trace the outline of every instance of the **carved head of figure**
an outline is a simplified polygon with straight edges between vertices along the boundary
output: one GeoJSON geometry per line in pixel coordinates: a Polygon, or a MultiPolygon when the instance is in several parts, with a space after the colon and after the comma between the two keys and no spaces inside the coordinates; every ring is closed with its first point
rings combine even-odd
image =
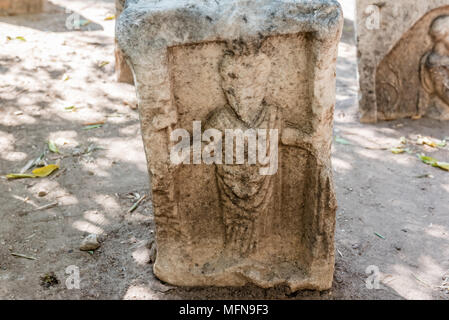
{"type": "Polygon", "coordinates": [[[436,45],[441,47],[435,49],[439,50],[437,51],[442,51],[449,55],[449,16],[441,16],[435,19],[432,24],[429,33],[433,40],[436,45]]]}
{"type": "Polygon", "coordinates": [[[268,80],[271,70],[271,61],[266,55],[258,50],[246,49],[242,50],[233,50],[226,53],[220,66],[220,72],[222,80],[222,87],[229,104],[234,110],[240,119],[249,125],[254,124],[263,109],[263,103],[266,93],[268,80]]]}

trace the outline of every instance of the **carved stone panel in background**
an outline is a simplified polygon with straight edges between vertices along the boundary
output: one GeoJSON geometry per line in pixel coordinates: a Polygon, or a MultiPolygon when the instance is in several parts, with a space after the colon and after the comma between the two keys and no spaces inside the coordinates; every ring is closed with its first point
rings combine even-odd
{"type": "Polygon", "coordinates": [[[27,14],[38,13],[42,12],[44,0],[0,0],[0,15],[12,15],[27,14]]]}
{"type": "Polygon", "coordinates": [[[441,15],[432,22],[429,32],[432,39],[433,45],[432,49],[425,54],[421,59],[420,66],[420,75],[421,89],[418,104],[419,115],[427,114],[430,117],[441,120],[449,120],[449,15],[441,15]]]}
{"type": "Polygon", "coordinates": [[[446,47],[446,42],[449,49],[449,17],[441,14],[447,13],[449,16],[449,6],[434,10],[428,13],[411,28],[383,60],[377,69],[376,80],[377,112],[379,120],[390,120],[407,117],[414,117],[429,116],[436,119],[449,120],[449,60],[449,52],[446,47]]]}
{"type": "Polygon", "coordinates": [[[414,0],[409,0],[386,2],[381,5],[371,0],[359,0],[357,4],[357,40],[359,64],[360,91],[359,108],[362,122],[375,122],[379,120],[391,120],[409,117],[418,118],[424,116],[445,120],[449,119],[444,89],[449,80],[447,54],[444,49],[449,30],[448,25],[444,17],[449,14],[449,7],[445,0],[432,0],[428,1],[414,0]]]}
{"type": "MultiPolygon", "coordinates": [[[[171,284],[187,286],[241,286],[251,282],[264,288],[286,283],[294,290],[305,289],[325,290],[331,287],[334,267],[334,232],[336,204],[333,187],[330,153],[335,92],[335,64],[343,17],[338,2],[321,0],[289,2],[265,0],[259,1],[161,1],[152,3],[142,0],[131,0],[118,21],[118,42],[130,60],[136,83],[144,144],[150,173],[156,225],[158,250],[154,271],[157,277],[171,284]],[[191,164],[184,163],[174,164],[169,154],[175,144],[170,139],[171,133],[178,129],[186,129],[191,137],[195,134],[194,121],[201,122],[202,133],[214,129],[223,134],[222,146],[226,145],[225,130],[265,130],[269,133],[265,145],[270,159],[274,155],[270,147],[278,144],[277,158],[279,167],[272,175],[260,174],[267,165],[259,163],[229,164],[224,162],[228,154],[221,149],[223,162],[191,164]]],[[[249,142],[253,137],[247,136],[245,140],[245,161],[250,157],[249,142]]],[[[189,141],[188,150],[195,150],[195,142],[189,141]]]]}

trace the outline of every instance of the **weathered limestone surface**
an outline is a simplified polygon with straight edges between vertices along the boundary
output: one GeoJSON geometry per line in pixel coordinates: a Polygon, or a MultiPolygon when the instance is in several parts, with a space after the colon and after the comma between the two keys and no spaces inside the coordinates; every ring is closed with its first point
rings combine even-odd
{"type": "MultiPolygon", "coordinates": [[[[119,82],[127,83],[132,84],[134,83],[132,72],[126,61],[122,51],[117,44],[117,40],[115,40],[116,44],[115,49],[115,70],[118,83],[119,82]]],[[[125,4],[126,0],[115,0],[116,10],[116,18],[118,19],[122,12],[125,4]]]]}
{"type": "Polygon", "coordinates": [[[43,6],[43,0],[0,0],[0,15],[15,15],[22,14],[37,13],[42,12],[43,6]]]}
{"type": "Polygon", "coordinates": [[[357,40],[359,64],[360,91],[359,104],[361,122],[375,122],[379,120],[389,120],[407,117],[417,117],[426,116],[442,120],[449,120],[449,93],[448,89],[449,77],[449,25],[446,19],[437,19],[449,15],[449,3],[445,0],[431,0],[427,1],[415,0],[388,1],[382,2],[371,0],[357,0],[357,40]],[[373,8],[378,10],[380,19],[379,28],[374,27],[375,12],[373,8]]]}
{"type": "Polygon", "coordinates": [[[117,41],[129,59],[135,76],[143,138],[151,179],[158,248],[154,271],[161,280],[180,286],[241,286],[251,282],[264,288],[286,283],[292,290],[307,289],[325,290],[331,287],[334,268],[334,235],[336,202],[334,192],[330,156],[335,95],[335,72],[337,51],[343,20],[341,9],[337,1],[215,0],[206,1],[166,0],[156,1],[128,0],[117,24],[117,41]],[[184,128],[193,136],[192,121],[201,121],[202,129],[277,129],[278,137],[270,135],[270,146],[279,143],[279,168],[274,175],[260,175],[262,165],[198,164],[174,164],[169,154],[175,144],[169,137],[174,130],[184,128]]]}

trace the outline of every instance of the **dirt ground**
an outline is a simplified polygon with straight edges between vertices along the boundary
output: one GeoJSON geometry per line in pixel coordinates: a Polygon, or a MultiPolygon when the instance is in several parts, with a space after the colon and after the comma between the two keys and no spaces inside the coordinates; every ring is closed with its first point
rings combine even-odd
{"type": "Polygon", "coordinates": [[[134,86],[116,83],[114,73],[113,38],[115,21],[104,19],[114,12],[114,0],[51,0],[46,6],[45,13],[31,16],[0,17],[0,203],[0,299],[203,299],[220,298],[251,299],[449,299],[449,293],[441,288],[449,276],[449,173],[422,163],[415,154],[420,152],[449,163],[449,148],[415,145],[418,135],[439,139],[449,137],[448,124],[427,119],[394,121],[372,125],[360,124],[357,119],[357,79],[353,19],[353,0],[342,0],[346,17],[338,64],[337,101],[333,155],[336,189],[339,204],[336,233],[336,270],[333,288],[326,292],[306,292],[292,293],[284,287],[265,290],[251,286],[240,288],[178,288],[162,283],[155,278],[148,260],[148,247],[154,237],[154,227],[151,201],[145,201],[132,213],[127,212],[140,196],[148,193],[149,183],[137,112],[133,107],[136,103],[134,86]],[[61,153],[48,153],[45,158],[48,163],[59,162],[61,169],[48,178],[5,180],[4,174],[16,172],[42,153],[49,140],[56,143],[61,153]],[[93,253],[79,251],[80,241],[89,233],[101,234],[102,246],[93,253]],[[81,289],[68,290],[65,286],[68,266],[76,266],[80,269],[81,289]],[[369,276],[365,270],[371,265],[378,269],[379,289],[368,289],[365,281],[369,276]],[[74,14],[81,17],[82,30],[68,30],[65,25],[67,18],[74,14]],[[410,153],[394,154],[388,149],[399,145],[401,136],[407,139],[410,153]],[[41,283],[41,277],[53,273],[59,281],[48,288],[41,283]],[[103,127],[85,130],[85,124],[105,121],[103,127]],[[55,202],[59,205],[46,210],[35,209],[55,202]],[[35,260],[15,256],[11,253],[19,253],[35,260]]]}

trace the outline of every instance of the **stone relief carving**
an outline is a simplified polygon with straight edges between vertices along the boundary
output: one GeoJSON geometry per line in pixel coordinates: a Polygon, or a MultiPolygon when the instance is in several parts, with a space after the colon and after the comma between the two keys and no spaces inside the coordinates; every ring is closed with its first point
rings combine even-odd
{"type": "Polygon", "coordinates": [[[376,94],[377,120],[392,120],[407,117],[417,118],[425,116],[440,120],[449,120],[449,11],[449,6],[433,9],[426,14],[407,31],[388,54],[381,61],[376,72],[376,94]]]}
{"type": "Polygon", "coordinates": [[[449,16],[445,15],[439,17],[433,21],[429,32],[434,44],[432,50],[427,53],[422,57],[420,65],[420,77],[422,88],[420,94],[419,109],[425,111],[429,117],[444,120],[449,120],[449,16]]]}
{"type": "MultiPolygon", "coordinates": [[[[206,122],[206,128],[214,128],[224,133],[228,129],[247,131],[257,129],[266,129],[268,134],[270,129],[279,129],[278,108],[267,103],[265,99],[268,79],[271,71],[271,61],[263,52],[257,52],[258,48],[251,48],[245,44],[226,52],[219,66],[221,85],[227,101],[226,105],[214,111],[206,122]]],[[[257,222],[267,214],[269,209],[269,204],[272,200],[274,175],[260,175],[260,164],[246,164],[236,165],[236,153],[233,154],[232,164],[216,164],[216,175],[225,232],[225,242],[224,255],[229,258],[249,255],[254,252],[258,242],[257,222]]],[[[248,141],[245,141],[245,159],[249,159],[248,141]]],[[[266,141],[266,150],[269,150],[270,137],[266,141]]],[[[253,130],[254,135],[246,138],[246,140],[256,137],[253,130]]],[[[223,153],[223,159],[230,155],[223,153]]],[[[228,143],[224,137],[224,144],[228,143]]]]}
{"type": "MultiPolygon", "coordinates": [[[[272,69],[272,62],[262,49],[263,45],[257,42],[241,44],[235,42],[227,48],[218,68],[226,103],[212,111],[205,122],[204,130],[211,128],[218,129],[224,136],[223,145],[227,143],[224,133],[228,129],[246,131],[257,129],[277,129],[280,133],[275,138],[280,144],[278,153],[288,155],[284,160],[294,164],[287,157],[303,158],[305,167],[301,168],[308,178],[303,194],[299,193],[296,197],[303,198],[305,210],[302,223],[303,232],[301,236],[304,243],[313,242],[313,247],[306,246],[308,253],[304,253],[305,259],[316,259],[316,252],[322,252],[331,246],[330,239],[325,235],[330,226],[325,222],[326,214],[335,210],[335,200],[331,183],[331,175],[328,167],[324,167],[317,155],[317,151],[304,134],[304,128],[293,125],[291,121],[282,118],[282,108],[269,102],[267,96],[267,86],[272,69]],[[310,233],[311,230],[320,230],[318,234],[310,233]]],[[[223,249],[216,260],[206,264],[203,269],[207,274],[215,274],[221,270],[235,266],[241,268],[257,264],[260,272],[270,273],[270,269],[257,262],[261,255],[260,240],[272,226],[269,221],[274,222],[283,206],[274,203],[282,198],[281,191],[290,188],[294,177],[289,177],[287,172],[274,175],[260,175],[261,163],[236,165],[236,157],[233,153],[232,164],[215,164],[215,174],[224,234],[223,249]]],[[[250,151],[246,140],[244,158],[248,160],[250,151]]],[[[267,137],[265,149],[268,153],[271,137],[267,137]]],[[[228,156],[223,148],[222,160],[228,156]]],[[[248,141],[252,136],[245,136],[248,141]]],[[[302,267],[307,270],[307,264],[302,267]]]]}
{"type": "MultiPolygon", "coordinates": [[[[173,211],[156,212],[159,233],[166,239],[178,239],[182,243],[198,243],[196,233],[201,234],[205,227],[204,222],[190,226],[191,215],[198,215],[197,219],[208,219],[207,223],[216,235],[212,249],[202,249],[189,245],[185,248],[177,247],[178,252],[188,261],[196,261],[188,272],[199,273],[207,279],[221,279],[231,274],[260,279],[259,285],[263,286],[280,281],[282,270],[293,270],[298,277],[297,283],[302,283],[310,273],[328,273],[333,257],[333,240],[334,216],[336,208],[327,143],[314,142],[318,137],[309,134],[309,120],[302,126],[300,117],[293,117],[281,98],[288,95],[268,88],[280,77],[274,65],[279,64],[278,47],[285,46],[291,39],[298,39],[293,50],[301,48],[307,37],[298,35],[289,37],[273,37],[243,42],[237,40],[173,48],[171,57],[174,94],[180,119],[177,125],[192,126],[182,118],[195,113],[187,111],[186,105],[197,106],[186,97],[191,97],[189,86],[196,86],[196,77],[215,77],[223,97],[216,99],[212,108],[196,94],[192,101],[201,101],[209,111],[205,114],[196,113],[190,120],[201,121],[203,135],[206,130],[213,129],[220,131],[223,137],[221,152],[223,163],[203,166],[178,168],[175,175],[176,184],[185,183],[187,177],[206,180],[209,201],[203,192],[203,206],[213,208],[213,213],[198,207],[193,203],[186,208],[185,204],[176,206],[173,211]],[[272,140],[270,129],[277,129],[275,137],[282,166],[275,175],[260,175],[260,169],[268,166],[258,162],[254,164],[249,163],[250,155],[248,140],[254,137],[247,135],[244,150],[245,164],[238,164],[235,152],[230,164],[226,163],[226,130],[246,132],[259,129],[267,131],[265,150],[268,158],[274,155],[270,153],[272,140]],[[208,252],[208,258],[197,259],[195,251],[208,252]],[[205,76],[200,66],[210,63],[210,70],[205,76]],[[192,78],[185,76],[185,67],[192,71],[192,78]],[[278,262],[282,267],[270,265],[278,262]]],[[[332,124],[333,107],[322,111],[322,124],[332,124]]],[[[294,80],[299,84],[308,86],[301,78],[309,74],[297,73],[302,77],[294,80]]],[[[179,195],[187,186],[175,188],[173,195],[179,195]]],[[[304,107],[308,106],[309,101],[306,96],[300,103],[304,107]]],[[[194,149],[194,142],[190,141],[190,150],[194,149]]],[[[180,204],[188,200],[180,199],[180,204]]]]}
{"type": "MultiPolygon", "coordinates": [[[[333,188],[330,156],[335,95],[335,61],[343,20],[340,6],[334,1],[271,1],[253,2],[234,0],[194,2],[161,0],[157,6],[139,5],[146,0],[133,0],[120,16],[117,26],[119,44],[129,59],[136,80],[143,137],[150,173],[157,238],[157,256],[153,269],[158,278],[169,283],[184,286],[242,286],[249,282],[265,288],[286,284],[293,290],[306,289],[326,289],[331,286],[334,267],[334,234],[336,203],[333,188]],[[267,167],[264,163],[248,164],[208,163],[195,160],[195,133],[199,131],[201,136],[211,128],[219,130],[263,130],[280,129],[275,141],[279,146],[279,168],[275,175],[262,175],[259,170],[267,167]],[[184,130],[187,148],[194,153],[193,160],[189,164],[171,161],[171,149],[176,144],[170,136],[176,130],[184,130]],[[195,123],[201,123],[200,130],[195,129],[195,123]]],[[[270,133],[266,138],[266,151],[274,144],[270,133]]],[[[250,152],[246,144],[244,158],[249,160],[250,152]]],[[[220,154],[225,160],[228,153],[220,149],[220,154]]]]}

